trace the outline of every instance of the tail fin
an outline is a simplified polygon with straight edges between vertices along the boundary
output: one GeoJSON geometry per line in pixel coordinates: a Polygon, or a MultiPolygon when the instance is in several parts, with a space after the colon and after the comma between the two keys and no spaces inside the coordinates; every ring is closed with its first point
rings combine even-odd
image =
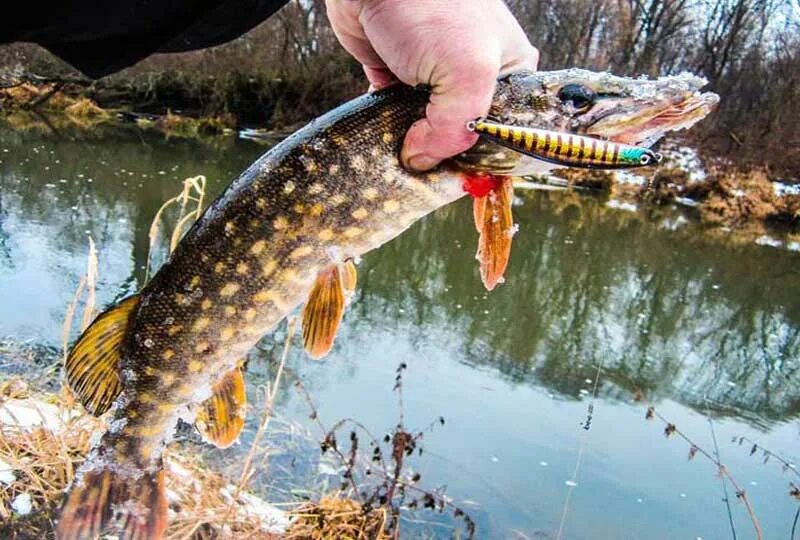
{"type": "Polygon", "coordinates": [[[109,467],[88,471],[73,486],[61,511],[56,531],[56,540],[93,540],[107,528],[116,531],[120,540],[149,540],[163,538],[167,523],[167,504],[164,482],[164,471],[160,468],[155,472],[144,471],[141,475],[117,472],[109,467]]]}

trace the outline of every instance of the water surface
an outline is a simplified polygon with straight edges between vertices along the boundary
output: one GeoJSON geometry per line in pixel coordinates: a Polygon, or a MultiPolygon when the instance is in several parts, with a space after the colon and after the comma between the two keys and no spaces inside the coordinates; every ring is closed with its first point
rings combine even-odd
{"type": "MultiPolygon", "coordinates": [[[[702,447],[713,451],[712,424],[723,460],[748,494],[767,538],[788,538],[797,505],[787,494],[793,473],[732,439],[744,436],[794,462],[798,455],[800,312],[798,253],[708,239],[700,226],[671,210],[661,210],[649,216],[608,208],[602,198],[557,192],[523,192],[514,211],[520,225],[505,283],[489,295],[482,289],[474,259],[476,241],[468,200],[443,209],[361,261],[357,296],[346,316],[333,353],[323,362],[310,361],[295,347],[287,363],[311,395],[321,421],[328,427],[344,417],[357,420],[380,438],[399,421],[398,395],[392,391],[398,364],[406,363],[402,394],[405,427],[425,431],[424,453],[408,462],[427,489],[441,488],[478,523],[479,538],[554,538],[565,513],[564,539],[732,538],[721,483],[712,464],[700,456],[688,461],[689,443],[664,436],[664,423],[645,420],[646,405],[632,399],[637,391],[702,447]],[[594,404],[588,431],[589,403],[594,404]]],[[[58,348],[64,311],[85,268],[89,234],[100,252],[98,303],[106,305],[136,291],[143,283],[150,222],[161,203],[177,191],[181,178],[204,173],[214,195],[264,150],[253,143],[204,144],[122,132],[89,141],[2,131],[0,135],[0,338],[34,344],[44,357],[58,348]]],[[[326,455],[320,464],[319,429],[303,396],[287,383],[268,439],[273,448],[252,485],[274,501],[289,500],[323,484],[338,485],[335,460],[326,455]]],[[[284,331],[264,339],[248,363],[252,415],[241,446],[223,451],[204,449],[210,463],[235,477],[248,448],[263,401],[259,387],[271,377],[284,331]]],[[[419,512],[403,528],[410,535],[450,536],[451,517],[419,512]]],[[[728,485],[734,524],[739,539],[753,537],[748,517],[728,485]]],[[[0,354],[0,368],[10,373],[27,367],[0,354]]]]}

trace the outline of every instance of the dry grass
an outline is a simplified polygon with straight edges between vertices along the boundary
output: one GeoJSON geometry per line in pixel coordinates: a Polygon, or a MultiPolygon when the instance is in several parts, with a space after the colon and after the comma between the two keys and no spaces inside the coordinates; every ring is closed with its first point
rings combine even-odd
{"type": "MultiPolygon", "coordinates": [[[[93,436],[105,429],[104,421],[86,414],[68,393],[32,395],[25,383],[13,378],[0,386],[0,446],[0,460],[14,471],[15,479],[8,485],[0,485],[0,536],[7,537],[17,534],[32,538],[50,536],[51,518],[56,514],[64,493],[89,450],[93,436]],[[31,498],[33,512],[27,517],[20,517],[13,512],[12,503],[21,494],[31,498]]],[[[271,524],[269,515],[265,513],[266,502],[244,492],[235,493],[235,488],[219,474],[208,470],[198,458],[181,454],[179,446],[171,446],[165,453],[165,466],[168,472],[167,485],[171,516],[167,538],[172,540],[213,537],[277,538],[275,531],[283,525],[280,521],[271,524]]]]}
{"type": "Polygon", "coordinates": [[[358,502],[351,499],[330,496],[322,498],[318,503],[309,503],[292,512],[293,522],[286,534],[286,538],[291,539],[329,540],[334,539],[374,539],[379,540],[392,538],[384,531],[389,517],[385,507],[366,509],[358,502]]]}
{"type": "Polygon", "coordinates": [[[800,218],[800,196],[794,195],[777,196],[773,184],[762,170],[755,170],[741,173],[733,172],[717,172],[712,180],[710,193],[700,206],[701,217],[708,223],[729,226],[739,226],[750,220],[773,222],[796,223],[800,218]]]}
{"type": "Polygon", "coordinates": [[[99,121],[110,119],[112,116],[110,112],[100,107],[93,101],[85,97],[81,97],[76,100],[64,108],[65,113],[73,119],[99,121]]]}
{"type": "Polygon", "coordinates": [[[179,213],[174,227],[169,237],[168,254],[172,253],[185,232],[203,212],[206,186],[206,178],[202,175],[184,179],[181,192],[166,201],[159,209],[153,219],[148,234],[149,242],[145,282],[151,277],[153,251],[157,248],[162,232],[162,218],[165,211],[173,205],[179,205],[179,213]]]}

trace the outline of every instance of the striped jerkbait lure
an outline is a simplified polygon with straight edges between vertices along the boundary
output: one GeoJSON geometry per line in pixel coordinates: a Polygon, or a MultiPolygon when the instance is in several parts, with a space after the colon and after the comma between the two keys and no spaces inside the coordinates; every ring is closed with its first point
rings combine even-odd
{"type": "Polygon", "coordinates": [[[467,128],[493,142],[538,159],[561,165],[572,167],[614,169],[639,167],[656,164],[662,160],[662,155],[644,147],[630,145],[569,133],[565,133],[530,127],[514,126],[497,123],[487,119],[481,118],[467,123],[467,128]]]}

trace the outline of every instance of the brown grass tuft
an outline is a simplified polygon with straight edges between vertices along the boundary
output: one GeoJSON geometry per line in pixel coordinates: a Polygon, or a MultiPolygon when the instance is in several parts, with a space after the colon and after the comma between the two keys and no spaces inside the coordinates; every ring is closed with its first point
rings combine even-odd
{"type": "MultiPolygon", "coordinates": [[[[87,414],[66,393],[33,395],[21,379],[11,379],[0,386],[0,459],[14,471],[14,480],[8,485],[0,483],[0,537],[43,538],[52,535],[52,525],[64,493],[89,450],[93,434],[104,430],[104,421],[87,414]],[[16,497],[26,493],[32,500],[32,513],[26,517],[13,513],[12,504],[16,497]]],[[[169,540],[212,537],[268,539],[279,538],[275,531],[286,525],[286,518],[260,499],[246,493],[235,493],[235,488],[219,474],[208,470],[198,458],[181,454],[180,446],[173,445],[164,454],[171,518],[167,536],[169,540]]]]}
{"type": "Polygon", "coordinates": [[[391,538],[385,531],[388,515],[385,507],[369,509],[363,507],[361,503],[351,499],[332,496],[326,496],[316,503],[309,503],[290,513],[294,520],[286,534],[286,539],[298,539],[325,540],[337,538],[366,539],[374,539],[379,540],[391,538]]]}
{"type": "Polygon", "coordinates": [[[710,193],[700,206],[701,218],[708,223],[733,227],[742,225],[749,220],[768,222],[796,223],[800,218],[800,196],[794,195],[778,196],[765,172],[757,170],[742,173],[732,172],[717,173],[710,181],[711,185],[710,193]]]}
{"type": "Polygon", "coordinates": [[[93,101],[85,97],[81,97],[65,107],[65,113],[72,118],[78,120],[84,120],[103,121],[111,118],[111,113],[100,107],[93,101]]]}

